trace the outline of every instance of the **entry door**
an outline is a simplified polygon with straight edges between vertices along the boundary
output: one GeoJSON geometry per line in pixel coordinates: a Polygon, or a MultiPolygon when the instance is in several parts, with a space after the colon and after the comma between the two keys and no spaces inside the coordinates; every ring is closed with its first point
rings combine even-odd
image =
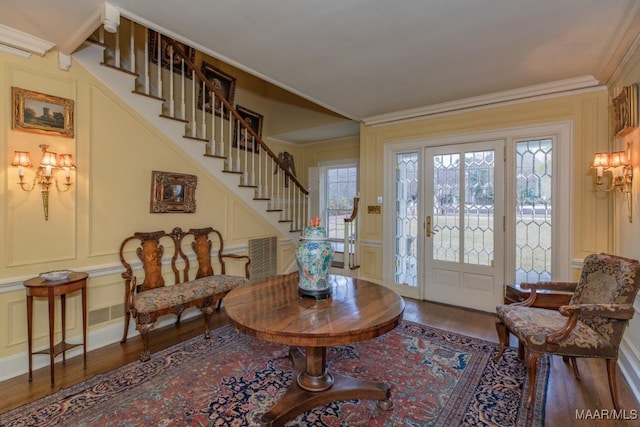
{"type": "Polygon", "coordinates": [[[502,301],[504,265],[504,140],[425,148],[425,155],[425,216],[424,220],[425,246],[425,276],[423,293],[424,299],[487,311],[495,311],[495,305],[502,301]]]}

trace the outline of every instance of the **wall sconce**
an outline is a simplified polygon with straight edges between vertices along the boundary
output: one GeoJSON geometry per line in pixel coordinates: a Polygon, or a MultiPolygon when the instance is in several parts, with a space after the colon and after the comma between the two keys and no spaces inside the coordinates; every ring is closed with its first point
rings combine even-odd
{"type": "Polygon", "coordinates": [[[32,167],[29,152],[21,151],[15,151],[14,159],[11,163],[12,166],[17,166],[20,180],[18,183],[23,190],[28,192],[33,191],[37,183],[40,186],[42,197],[45,220],[48,220],[48,204],[50,187],[53,181],[58,192],[67,192],[72,184],[70,177],[70,169],[76,167],[72,154],[64,154],[58,155],[55,153],[47,151],[48,145],[41,144],[42,157],[37,171],[32,182],[28,183],[24,181],[24,167],[32,167]],[[61,188],[55,175],[57,169],[64,169],[65,177],[64,187],[61,188]]]}
{"type": "Polygon", "coordinates": [[[610,153],[595,153],[592,168],[596,168],[597,184],[597,191],[602,191],[609,192],[617,188],[625,197],[627,204],[629,222],[632,222],[632,191],[633,167],[631,164],[631,144],[629,141],[626,151],[621,151],[610,153]],[[612,173],[611,182],[608,188],[604,187],[603,179],[603,175],[606,170],[612,173]]]}

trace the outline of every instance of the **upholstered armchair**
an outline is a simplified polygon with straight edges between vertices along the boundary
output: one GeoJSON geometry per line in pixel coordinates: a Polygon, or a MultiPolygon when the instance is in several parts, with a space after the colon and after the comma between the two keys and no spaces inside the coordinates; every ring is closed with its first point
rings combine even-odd
{"type": "Polygon", "coordinates": [[[530,298],[520,303],[497,306],[496,328],[500,343],[499,354],[495,357],[496,363],[501,358],[509,339],[509,332],[518,338],[527,368],[530,386],[526,406],[530,408],[535,390],[538,364],[540,357],[545,354],[563,356],[564,361],[571,360],[575,375],[579,377],[575,358],[604,358],[606,362],[610,391],[615,409],[619,409],[616,378],[616,367],[619,347],[624,330],[634,313],[633,302],[639,287],[640,275],[640,265],[638,261],[607,254],[595,254],[585,257],[579,283],[555,282],[525,283],[521,287],[530,289],[530,298]],[[536,290],[545,289],[573,292],[569,305],[563,305],[557,310],[535,308],[536,290]]]}

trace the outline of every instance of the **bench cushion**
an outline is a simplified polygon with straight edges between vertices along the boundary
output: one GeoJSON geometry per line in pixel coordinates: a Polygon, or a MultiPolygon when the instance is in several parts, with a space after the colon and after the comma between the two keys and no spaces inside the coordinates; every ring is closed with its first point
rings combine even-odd
{"type": "Polygon", "coordinates": [[[249,279],[243,277],[230,275],[214,275],[193,280],[175,285],[161,287],[152,289],[136,294],[134,300],[134,306],[137,313],[152,313],[166,310],[171,307],[182,305],[229,291],[241,284],[248,282],[249,279]]]}

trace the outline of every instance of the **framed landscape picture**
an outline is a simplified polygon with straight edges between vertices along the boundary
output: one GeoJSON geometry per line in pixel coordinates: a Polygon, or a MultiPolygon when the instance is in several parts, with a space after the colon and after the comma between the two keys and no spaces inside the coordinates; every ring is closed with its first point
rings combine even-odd
{"type": "MultiPolygon", "coordinates": [[[[203,62],[202,67],[202,72],[206,78],[220,93],[231,105],[233,103],[236,85],[236,78],[210,64],[203,62]]],[[[212,106],[212,101],[209,90],[206,90],[203,94],[203,87],[200,85],[198,100],[198,108],[199,108],[211,113],[215,107],[215,113],[217,116],[221,116],[222,106],[222,102],[216,99],[212,106]]],[[[228,119],[231,113],[225,107],[224,117],[228,119]]]]}
{"type": "MultiPolygon", "coordinates": [[[[170,63],[173,62],[173,71],[176,73],[181,74],[182,70],[181,57],[177,52],[174,52],[172,60],[170,46],[167,42],[167,36],[158,37],[158,33],[152,30],[148,30],[149,36],[149,54],[151,62],[154,64],[158,64],[158,56],[161,56],[161,66],[166,69],[170,69],[170,63]],[[160,46],[158,46],[158,39],[160,39],[160,46]]],[[[191,61],[192,63],[195,62],[195,49],[186,45],[185,44],[174,40],[174,41],[185,53],[185,57],[191,61]]],[[[191,78],[191,73],[188,73],[185,65],[185,77],[191,78]]]]}
{"type": "Polygon", "coordinates": [[[151,200],[150,213],[169,213],[173,212],[192,213],[196,211],[195,190],[197,186],[197,176],[193,175],[167,172],[157,171],[152,171],[151,200]]]}
{"type": "MultiPolygon", "coordinates": [[[[259,143],[252,139],[252,135],[244,128],[241,128],[239,133],[237,125],[234,130],[234,134],[233,147],[250,151],[255,153],[259,153],[259,143]]],[[[245,121],[249,126],[260,138],[262,137],[263,115],[262,115],[239,105],[236,107],[236,111],[245,121]]]]}
{"type": "Polygon", "coordinates": [[[12,87],[13,109],[13,117],[12,128],[25,131],[52,134],[68,137],[74,137],[74,100],[62,98],[15,87],[12,87]]]}

